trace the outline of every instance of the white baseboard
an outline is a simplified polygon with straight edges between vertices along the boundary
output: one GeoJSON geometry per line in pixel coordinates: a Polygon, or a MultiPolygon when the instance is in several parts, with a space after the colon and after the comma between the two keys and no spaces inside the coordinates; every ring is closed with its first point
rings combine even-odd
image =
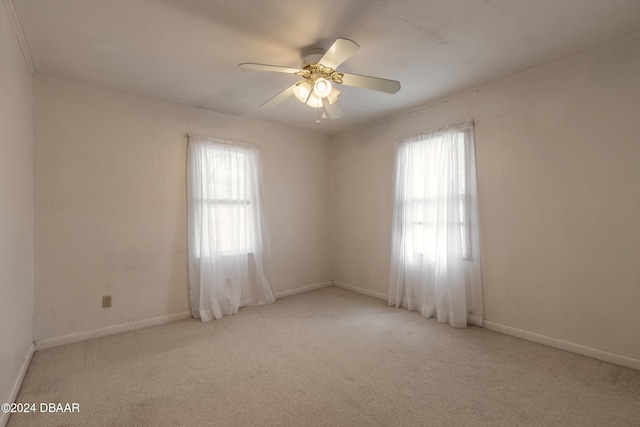
{"type": "Polygon", "coordinates": [[[471,325],[482,327],[484,327],[484,322],[481,316],[471,315],[472,314],[467,314],[467,323],[471,325]]]}
{"type": "Polygon", "coordinates": [[[107,327],[94,330],[77,333],[48,339],[36,341],[35,346],[36,350],[40,350],[59,346],[105,336],[114,335],[120,333],[139,329],[163,324],[179,320],[187,319],[192,317],[191,312],[183,312],[170,315],[166,315],[107,327]]]}
{"type": "Polygon", "coordinates": [[[484,323],[485,328],[501,333],[530,341],[578,354],[606,362],[638,370],[640,370],[640,359],[638,359],[579,344],[519,329],[493,322],[485,320],[484,323]]]}
{"type": "Polygon", "coordinates": [[[333,285],[340,288],[376,298],[386,301],[388,301],[388,296],[380,293],[362,288],[337,281],[333,281],[333,285]]]}
{"type": "MultiPolygon", "coordinates": [[[[574,343],[551,337],[519,329],[493,322],[485,320],[480,316],[471,315],[467,315],[467,320],[468,324],[486,328],[490,330],[534,342],[578,354],[606,362],[626,367],[633,369],[640,370],[640,359],[630,357],[574,343]]],[[[362,294],[388,301],[388,297],[383,294],[340,282],[334,281],[334,286],[362,294]]]]}
{"type": "MultiPolygon", "coordinates": [[[[32,358],[35,351],[35,345],[32,343],[25,357],[22,365],[8,398],[0,403],[13,403],[16,399],[29,366],[32,358]]],[[[0,412],[0,427],[4,427],[7,423],[9,419],[10,413],[0,412]]]]}
{"type": "MultiPolygon", "coordinates": [[[[40,350],[87,340],[134,330],[163,324],[192,317],[191,312],[184,312],[175,314],[156,317],[108,327],[42,340],[35,341],[35,349],[40,350]]],[[[331,286],[333,282],[325,282],[276,293],[276,298],[302,293],[331,286]]]]}
{"type": "Polygon", "coordinates": [[[331,281],[325,282],[304,286],[303,287],[290,290],[275,293],[276,299],[279,298],[297,294],[307,292],[332,286],[333,283],[331,281]]]}

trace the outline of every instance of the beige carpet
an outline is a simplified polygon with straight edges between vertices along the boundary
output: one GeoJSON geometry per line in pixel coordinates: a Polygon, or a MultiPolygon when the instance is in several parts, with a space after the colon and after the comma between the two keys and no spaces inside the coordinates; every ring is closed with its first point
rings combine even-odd
{"type": "Polygon", "coordinates": [[[81,413],[13,414],[9,426],[460,426],[640,426],[640,371],[631,370],[474,327],[460,331],[404,310],[387,307],[385,302],[336,288],[329,288],[279,299],[274,305],[245,307],[237,315],[206,323],[189,320],[36,352],[16,402],[78,402],[81,413]]]}

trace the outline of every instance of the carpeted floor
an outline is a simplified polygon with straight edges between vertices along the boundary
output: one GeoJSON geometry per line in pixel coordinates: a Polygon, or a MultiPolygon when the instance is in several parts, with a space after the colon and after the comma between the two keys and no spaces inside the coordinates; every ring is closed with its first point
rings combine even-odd
{"type": "Polygon", "coordinates": [[[333,287],[280,299],[273,305],[245,307],[237,315],[206,323],[188,320],[41,351],[35,353],[16,402],[79,403],[80,413],[46,413],[12,414],[8,426],[485,426],[640,426],[640,372],[495,333],[481,328],[455,329],[405,310],[387,307],[383,301],[333,287]]]}

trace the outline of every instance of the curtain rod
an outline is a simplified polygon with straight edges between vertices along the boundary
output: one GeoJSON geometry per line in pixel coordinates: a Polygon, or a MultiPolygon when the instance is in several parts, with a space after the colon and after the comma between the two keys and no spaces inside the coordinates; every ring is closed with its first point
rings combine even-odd
{"type": "Polygon", "coordinates": [[[205,135],[188,132],[186,135],[190,138],[195,137],[202,138],[219,144],[235,146],[241,146],[257,148],[258,146],[257,144],[241,141],[233,140],[205,135]]]}
{"type": "Polygon", "coordinates": [[[473,119],[467,119],[454,123],[435,128],[414,132],[409,133],[396,138],[396,142],[402,142],[402,141],[439,133],[449,130],[458,129],[462,129],[470,127],[474,127],[475,123],[473,119]]]}

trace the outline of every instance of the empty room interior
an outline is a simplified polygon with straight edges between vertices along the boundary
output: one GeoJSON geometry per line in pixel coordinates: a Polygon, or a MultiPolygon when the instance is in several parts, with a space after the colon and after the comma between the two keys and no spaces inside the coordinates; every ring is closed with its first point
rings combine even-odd
{"type": "Polygon", "coordinates": [[[2,0],[0,7],[0,399],[0,426],[101,425],[342,425],[346,426],[431,425],[640,425],[640,2],[633,0],[479,1],[73,0],[2,0]]]}

